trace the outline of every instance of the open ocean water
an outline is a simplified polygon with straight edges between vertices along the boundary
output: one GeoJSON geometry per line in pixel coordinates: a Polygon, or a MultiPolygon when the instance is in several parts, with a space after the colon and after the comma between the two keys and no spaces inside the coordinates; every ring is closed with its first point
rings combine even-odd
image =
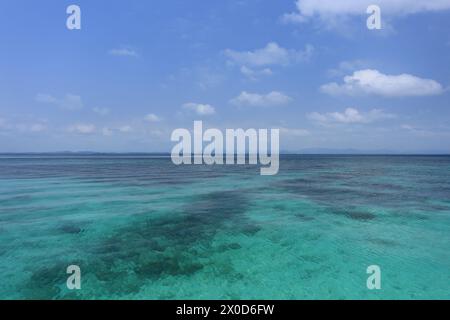
{"type": "Polygon", "coordinates": [[[2,155],[0,159],[0,299],[318,299],[450,299],[450,157],[440,156],[282,156],[278,176],[262,177],[257,166],[175,166],[168,157],[144,156],[22,156],[2,155]],[[66,267],[73,264],[81,266],[82,290],[71,291],[66,288],[66,267]],[[366,268],[371,265],[380,265],[382,273],[382,290],[368,291],[366,268]]]}

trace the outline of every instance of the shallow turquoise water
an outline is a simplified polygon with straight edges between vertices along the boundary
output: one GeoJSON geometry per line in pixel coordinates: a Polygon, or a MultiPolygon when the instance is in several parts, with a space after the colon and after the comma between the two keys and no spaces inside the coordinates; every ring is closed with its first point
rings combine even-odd
{"type": "Polygon", "coordinates": [[[130,156],[48,157],[27,156],[13,157],[4,155],[0,160],[0,298],[97,299],[442,299],[450,299],[450,157],[350,156],[286,156],[282,158],[280,174],[274,177],[261,177],[257,167],[245,166],[174,166],[168,158],[130,156]],[[69,291],[66,287],[66,267],[73,264],[80,265],[82,272],[82,291],[69,291]],[[382,291],[369,291],[366,286],[368,265],[380,265],[382,272],[382,291]]]}

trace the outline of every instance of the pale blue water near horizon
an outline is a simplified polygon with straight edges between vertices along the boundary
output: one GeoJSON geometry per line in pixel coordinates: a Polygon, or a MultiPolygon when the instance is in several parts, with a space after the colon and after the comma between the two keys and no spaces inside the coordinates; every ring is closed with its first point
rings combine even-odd
{"type": "Polygon", "coordinates": [[[450,156],[282,156],[279,175],[271,177],[260,176],[258,166],[174,166],[168,157],[129,155],[94,155],[86,156],[64,155],[2,155],[0,162],[0,299],[365,299],[450,299],[450,156]],[[66,267],[73,264],[80,265],[82,272],[82,291],[69,291],[66,287],[66,267]],[[382,291],[369,291],[366,286],[368,265],[380,265],[382,272],[382,291]]]}

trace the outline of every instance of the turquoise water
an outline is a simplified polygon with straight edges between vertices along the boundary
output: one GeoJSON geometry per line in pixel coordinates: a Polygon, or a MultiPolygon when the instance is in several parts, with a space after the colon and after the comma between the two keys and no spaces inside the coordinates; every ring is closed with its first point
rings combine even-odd
{"type": "Polygon", "coordinates": [[[30,156],[14,157],[0,156],[0,299],[69,299],[318,299],[450,299],[450,157],[388,156],[286,156],[282,158],[279,175],[272,177],[259,176],[259,168],[251,166],[174,166],[167,157],[113,156],[30,156]],[[66,267],[75,264],[82,269],[82,290],[72,292],[66,288],[66,267]],[[382,290],[368,291],[366,268],[376,264],[382,269],[382,290]]]}

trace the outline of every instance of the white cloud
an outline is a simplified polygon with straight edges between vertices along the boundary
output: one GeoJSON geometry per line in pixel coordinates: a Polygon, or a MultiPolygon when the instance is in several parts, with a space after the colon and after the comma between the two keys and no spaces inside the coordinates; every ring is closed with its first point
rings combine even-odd
{"type": "Polygon", "coordinates": [[[61,102],[60,104],[63,109],[74,110],[80,109],[83,108],[83,103],[81,97],[77,95],[67,94],[65,97],[61,102]]]}
{"type": "Polygon", "coordinates": [[[187,103],[183,105],[183,107],[184,109],[193,111],[199,115],[202,116],[215,114],[215,108],[212,106],[208,104],[191,103],[187,103]]]}
{"type": "Polygon", "coordinates": [[[74,124],[68,128],[68,131],[72,133],[83,134],[90,134],[94,133],[96,129],[95,125],[91,124],[74,124]]]}
{"type": "Polygon", "coordinates": [[[105,108],[95,107],[94,109],[93,107],[93,112],[94,112],[102,116],[105,116],[109,114],[110,112],[111,111],[107,108],[105,108]]]}
{"type": "Polygon", "coordinates": [[[348,108],[343,112],[321,113],[315,112],[308,115],[309,119],[320,124],[366,124],[385,119],[392,119],[396,117],[395,115],[383,112],[383,111],[378,109],[374,109],[367,113],[362,113],[356,109],[352,108],[348,108]]]}
{"type": "Polygon", "coordinates": [[[409,130],[411,131],[416,129],[416,128],[412,126],[407,124],[403,124],[402,126],[401,124],[401,128],[405,130],[409,130]]]}
{"type": "Polygon", "coordinates": [[[219,86],[224,80],[224,77],[222,73],[218,70],[217,70],[210,68],[204,67],[200,67],[198,68],[194,68],[193,72],[195,73],[189,76],[194,76],[196,84],[199,87],[203,90],[205,90],[219,86]]]}
{"type": "Polygon", "coordinates": [[[353,75],[344,77],[344,83],[340,84],[333,82],[322,86],[321,91],[327,94],[334,95],[338,95],[342,94],[349,95],[365,95],[370,94],[390,97],[413,96],[422,96],[437,95],[444,92],[442,85],[434,80],[420,78],[409,74],[393,75],[387,75],[375,70],[367,69],[366,70],[354,71],[353,75]]]}
{"type": "Polygon", "coordinates": [[[101,131],[101,134],[104,136],[111,136],[115,134],[113,133],[121,133],[126,134],[130,133],[134,131],[133,127],[129,125],[122,125],[124,126],[114,127],[116,128],[103,127],[101,131]]]}
{"type": "Polygon", "coordinates": [[[161,118],[154,114],[149,114],[145,116],[145,120],[151,122],[160,122],[161,120],[161,118]]]}
{"type": "Polygon", "coordinates": [[[59,101],[54,97],[52,95],[39,93],[38,95],[37,93],[35,100],[38,102],[44,103],[55,104],[59,101]]]}
{"type": "Polygon", "coordinates": [[[256,80],[261,76],[269,76],[273,74],[272,70],[269,68],[265,68],[261,70],[255,70],[245,66],[242,66],[240,70],[243,75],[244,75],[251,80],[256,80]]]}
{"type": "Polygon", "coordinates": [[[47,130],[47,126],[43,124],[39,123],[34,124],[30,125],[29,130],[32,132],[42,132],[47,130]]]}
{"type": "Polygon", "coordinates": [[[126,125],[119,127],[118,130],[123,133],[128,133],[133,131],[132,127],[128,125],[126,125]]]}
{"type": "Polygon", "coordinates": [[[108,52],[110,55],[124,57],[137,57],[139,56],[136,50],[133,49],[129,47],[124,47],[122,48],[112,49],[108,52]]]}
{"type": "Polygon", "coordinates": [[[229,49],[225,50],[225,55],[234,63],[243,66],[260,67],[274,65],[280,65],[284,66],[300,62],[309,60],[314,52],[313,46],[307,45],[305,49],[300,51],[294,50],[289,50],[279,46],[276,42],[270,42],[264,48],[251,51],[237,51],[229,49]]]}
{"type": "Polygon", "coordinates": [[[264,107],[277,106],[284,105],[292,101],[292,98],[282,93],[277,91],[273,91],[267,94],[250,93],[243,91],[239,96],[235,98],[230,101],[232,104],[240,106],[259,106],[264,107]]]}
{"type": "Polygon", "coordinates": [[[330,69],[327,72],[328,76],[331,77],[340,77],[360,69],[367,68],[370,63],[367,61],[356,59],[358,60],[344,61],[340,62],[338,66],[336,68],[330,69]]]}
{"type": "Polygon", "coordinates": [[[446,10],[450,9],[450,0],[377,0],[374,4],[374,0],[342,0],[338,1],[334,0],[297,0],[296,5],[297,11],[283,16],[283,21],[287,23],[303,23],[308,21],[312,18],[318,18],[324,21],[334,21],[337,17],[357,16],[366,15],[366,10],[369,5],[377,4],[381,9],[383,14],[390,16],[401,16],[425,12],[433,12],[446,10]]]}
{"type": "Polygon", "coordinates": [[[419,128],[408,124],[404,124],[400,126],[401,129],[406,131],[412,134],[423,137],[429,137],[434,135],[437,133],[425,129],[419,128]]]}
{"type": "Polygon", "coordinates": [[[306,17],[301,14],[296,12],[291,12],[293,13],[287,13],[282,16],[282,22],[287,23],[297,24],[307,22],[308,19],[306,17]]]}
{"type": "Polygon", "coordinates": [[[11,122],[11,120],[7,120],[3,118],[0,118],[0,130],[11,131],[17,131],[21,133],[38,133],[46,131],[48,128],[46,124],[46,120],[37,120],[40,122],[31,122],[31,123],[27,121],[23,122],[19,120],[21,122],[11,122]]]}
{"type": "Polygon", "coordinates": [[[62,98],[57,98],[51,95],[39,93],[36,97],[35,99],[37,102],[51,104],[56,106],[62,109],[69,110],[76,110],[81,109],[83,108],[83,104],[82,100],[80,96],[71,94],[67,94],[62,98]]]}

